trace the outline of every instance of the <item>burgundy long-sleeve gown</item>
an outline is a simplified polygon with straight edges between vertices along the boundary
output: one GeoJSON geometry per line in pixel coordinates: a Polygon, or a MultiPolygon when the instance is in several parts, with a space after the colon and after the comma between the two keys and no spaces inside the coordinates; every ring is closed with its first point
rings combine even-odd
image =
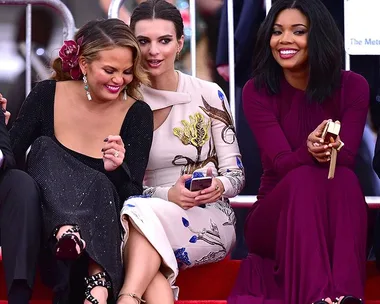
{"type": "Polygon", "coordinates": [[[321,104],[308,102],[304,91],[296,89],[283,79],[280,93],[276,95],[268,95],[265,90],[257,90],[252,80],[246,83],[243,93],[243,103],[245,114],[261,151],[264,171],[261,182],[257,203],[252,207],[245,224],[245,236],[250,255],[243,261],[235,286],[228,300],[228,304],[310,304],[323,298],[350,295],[363,298],[364,294],[366,250],[367,207],[357,178],[353,170],[356,155],[361,139],[367,116],[369,97],[369,88],[365,79],[359,75],[352,72],[342,72],[341,87],[327,100],[321,104]],[[319,164],[308,151],[306,144],[307,136],[325,119],[341,120],[341,140],[346,144],[338,154],[335,178],[328,181],[328,164],[319,164]]]}

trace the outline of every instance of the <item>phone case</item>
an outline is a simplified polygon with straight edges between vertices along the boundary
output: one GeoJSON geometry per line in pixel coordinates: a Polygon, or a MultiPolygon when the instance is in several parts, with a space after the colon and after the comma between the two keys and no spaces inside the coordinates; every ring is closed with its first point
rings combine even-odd
{"type": "Polygon", "coordinates": [[[212,177],[202,177],[200,178],[193,178],[190,185],[190,191],[197,191],[205,189],[211,186],[212,181],[212,177]]]}

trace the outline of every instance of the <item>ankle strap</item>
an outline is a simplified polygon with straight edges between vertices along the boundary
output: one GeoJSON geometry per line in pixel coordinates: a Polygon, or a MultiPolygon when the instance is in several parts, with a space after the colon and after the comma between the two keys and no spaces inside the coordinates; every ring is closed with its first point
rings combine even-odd
{"type": "Polygon", "coordinates": [[[136,295],[137,294],[131,293],[122,293],[124,294],[120,294],[118,297],[118,299],[123,296],[127,296],[131,297],[136,300],[138,304],[145,303],[146,303],[146,301],[136,295]]]}

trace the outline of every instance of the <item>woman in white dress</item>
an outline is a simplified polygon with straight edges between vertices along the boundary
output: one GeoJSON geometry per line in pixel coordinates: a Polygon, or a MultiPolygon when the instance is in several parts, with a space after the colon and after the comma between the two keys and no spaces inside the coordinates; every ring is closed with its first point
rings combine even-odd
{"type": "Polygon", "coordinates": [[[177,8],[164,0],[149,0],[139,5],[134,11],[131,18],[131,27],[137,37],[142,53],[144,65],[149,75],[151,87],[143,86],[141,90],[145,101],[152,108],[154,115],[154,130],[153,141],[144,182],[145,188],[143,196],[130,198],[125,202],[122,210],[121,219],[125,232],[124,244],[129,243],[124,247],[125,281],[119,295],[118,303],[139,303],[145,299],[149,304],[160,303],[173,303],[178,296],[178,289],[174,285],[179,269],[220,261],[226,257],[235,243],[235,216],[227,198],[237,196],[244,186],[244,173],[234,127],[226,97],[218,85],[182,73],[174,69],[174,63],[183,46],[184,39],[182,18],[177,8]],[[190,191],[187,187],[190,178],[201,175],[213,177],[211,185],[202,190],[190,191]]]}

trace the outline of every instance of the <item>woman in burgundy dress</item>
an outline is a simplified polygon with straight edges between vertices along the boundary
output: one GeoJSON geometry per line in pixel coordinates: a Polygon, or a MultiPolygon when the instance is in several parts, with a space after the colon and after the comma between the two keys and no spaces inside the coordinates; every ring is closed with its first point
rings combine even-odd
{"type": "Polygon", "coordinates": [[[353,169],[356,155],[361,139],[367,115],[369,98],[369,86],[364,78],[352,72],[341,71],[342,37],[331,16],[320,0],[276,0],[259,31],[252,80],[248,81],[243,92],[244,112],[261,151],[264,171],[258,197],[247,218],[245,228],[245,236],[250,255],[243,262],[234,288],[229,298],[229,304],[304,304],[319,303],[361,304],[364,294],[366,250],[367,209],[364,197],[353,169]],[[322,144],[322,132],[328,119],[341,122],[340,136],[329,145],[322,144]],[[331,158],[336,152],[337,156],[335,178],[327,179],[331,158]]]}

